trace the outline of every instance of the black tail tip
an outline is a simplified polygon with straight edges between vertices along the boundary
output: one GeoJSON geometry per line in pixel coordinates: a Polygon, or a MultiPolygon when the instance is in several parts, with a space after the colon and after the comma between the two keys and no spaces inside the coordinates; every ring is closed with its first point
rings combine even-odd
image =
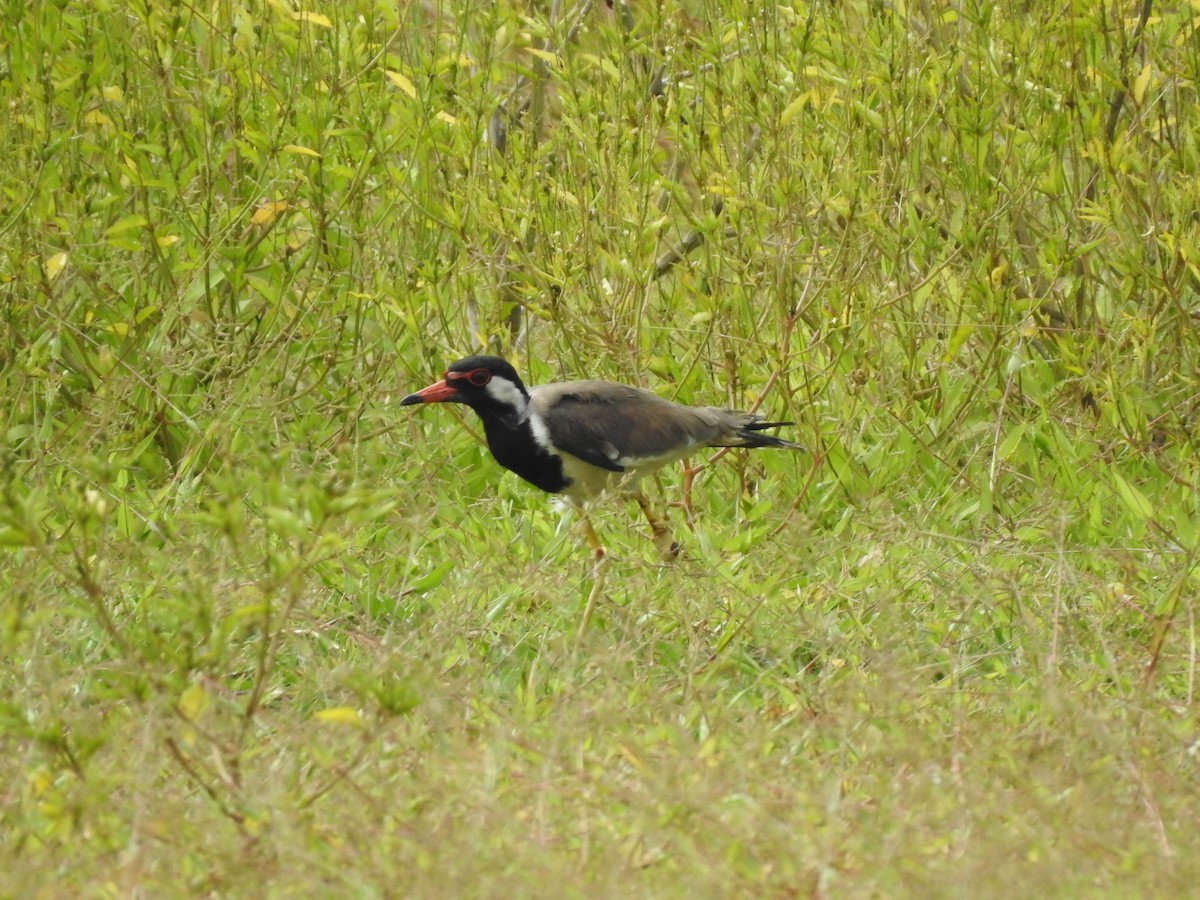
{"type": "MultiPolygon", "coordinates": [[[[780,448],[806,452],[807,448],[801,444],[775,436],[762,434],[749,428],[745,428],[738,435],[744,442],[741,446],[752,448],[780,448]]],[[[753,428],[770,427],[774,425],[784,425],[793,423],[760,423],[753,428]]]]}
{"type": "Polygon", "coordinates": [[[753,421],[743,427],[744,431],[758,431],[778,427],[787,427],[796,424],[790,421],[753,421]]]}
{"type": "Polygon", "coordinates": [[[788,449],[798,451],[807,452],[807,448],[803,444],[776,437],[757,434],[752,436],[753,442],[748,444],[748,446],[755,447],[768,447],[788,449]]]}

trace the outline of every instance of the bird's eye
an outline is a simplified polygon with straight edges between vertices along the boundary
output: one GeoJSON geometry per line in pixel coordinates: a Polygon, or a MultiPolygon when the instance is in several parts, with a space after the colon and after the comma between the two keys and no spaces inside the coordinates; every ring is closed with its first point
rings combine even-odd
{"type": "Polygon", "coordinates": [[[488,384],[492,377],[491,372],[484,368],[477,368],[468,373],[467,378],[470,383],[477,387],[482,387],[488,384]]]}

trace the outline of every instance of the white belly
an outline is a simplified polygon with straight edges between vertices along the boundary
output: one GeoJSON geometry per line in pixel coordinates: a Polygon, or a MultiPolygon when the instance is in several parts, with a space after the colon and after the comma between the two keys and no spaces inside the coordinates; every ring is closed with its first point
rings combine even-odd
{"type": "Polygon", "coordinates": [[[559,451],[565,477],[572,481],[562,494],[573,504],[577,506],[605,491],[616,490],[622,492],[634,493],[638,491],[637,482],[646,475],[668,464],[684,458],[687,454],[683,452],[650,460],[622,461],[626,466],[625,472],[611,472],[593,465],[569,454],[559,451]]]}

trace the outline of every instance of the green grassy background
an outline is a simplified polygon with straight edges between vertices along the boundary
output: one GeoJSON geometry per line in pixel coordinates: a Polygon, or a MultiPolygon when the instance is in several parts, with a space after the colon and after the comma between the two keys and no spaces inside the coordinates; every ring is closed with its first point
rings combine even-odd
{"type": "MultiPolygon", "coordinates": [[[[1200,883],[1196,633],[1200,268],[1200,7],[1195,3],[742,4],[335,3],[7,3],[1,36],[0,405],[0,893],[60,895],[913,896],[1180,896],[1200,883]],[[576,636],[593,571],[576,527],[486,455],[475,422],[445,407],[401,411],[395,401],[481,346],[509,355],[531,382],[567,377],[618,378],[687,402],[739,406],[790,419],[812,455],[729,453],[696,477],[692,528],[672,509],[682,559],[663,567],[633,510],[609,501],[594,514],[614,559],[588,631],[576,636]]],[[[658,499],[677,500],[682,476],[666,471],[658,499]]]]}

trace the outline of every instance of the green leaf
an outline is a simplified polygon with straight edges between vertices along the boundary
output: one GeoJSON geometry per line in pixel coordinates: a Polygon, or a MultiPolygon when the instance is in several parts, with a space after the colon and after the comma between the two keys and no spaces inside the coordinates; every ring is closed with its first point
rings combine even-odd
{"type": "Polygon", "coordinates": [[[1130,512],[1139,519],[1145,519],[1151,517],[1154,512],[1153,506],[1140,490],[1121,476],[1116,470],[1111,472],[1116,492],[1130,512]]]}
{"type": "Polygon", "coordinates": [[[1020,443],[1026,429],[1026,425],[1022,423],[1013,428],[1006,434],[997,451],[997,458],[1001,460],[1007,460],[1020,443]]]}
{"type": "Polygon", "coordinates": [[[139,214],[135,214],[124,217],[108,228],[104,234],[109,237],[128,231],[141,228],[148,224],[148,219],[143,215],[139,214]]]}
{"type": "Polygon", "coordinates": [[[24,547],[33,546],[33,543],[24,529],[9,525],[0,527],[0,546],[9,547],[24,547]]]}
{"type": "Polygon", "coordinates": [[[454,561],[445,561],[423,576],[412,582],[407,588],[406,593],[425,593],[437,587],[444,580],[446,576],[455,566],[454,561]]]}

